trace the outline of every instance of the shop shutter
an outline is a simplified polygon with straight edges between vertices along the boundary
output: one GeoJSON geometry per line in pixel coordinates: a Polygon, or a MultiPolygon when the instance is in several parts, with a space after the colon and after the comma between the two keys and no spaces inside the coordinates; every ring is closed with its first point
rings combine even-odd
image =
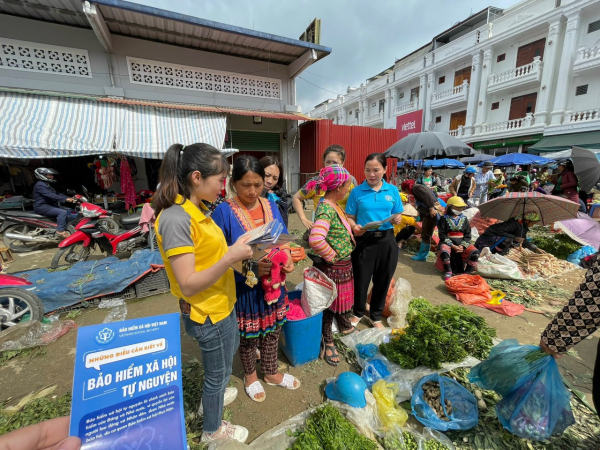
{"type": "Polygon", "coordinates": [[[234,148],[243,151],[268,152],[280,152],[280,133],[261,132],[234,130],[228,130],[224,148],[234,148]]]}

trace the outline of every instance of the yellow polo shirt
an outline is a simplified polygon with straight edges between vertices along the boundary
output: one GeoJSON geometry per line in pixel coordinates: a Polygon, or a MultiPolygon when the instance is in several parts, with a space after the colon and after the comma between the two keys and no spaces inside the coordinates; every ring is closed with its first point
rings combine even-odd
{"type": "Polygon", "coordinates": [[[211,218],[207,218],[200,209],[191,202],[178,195],[175,204],[160,213],[155,224],[158,244],[168,277],[170,282],[172,294],[178,298],[182,298],[191,304],[191,320],[203,324],[209,315],[213,324],[229,316],[233,309],[236,299],[236,293],[234,273],[231,268],[209,288],[190,297],[184,296],[178,284],[169,261],[169,257],[182,254],[193,253],[195,257],[195,268],[197,272],[205,270],[217,263],[228,252],[228,246],[222,231],[211,218]]]}

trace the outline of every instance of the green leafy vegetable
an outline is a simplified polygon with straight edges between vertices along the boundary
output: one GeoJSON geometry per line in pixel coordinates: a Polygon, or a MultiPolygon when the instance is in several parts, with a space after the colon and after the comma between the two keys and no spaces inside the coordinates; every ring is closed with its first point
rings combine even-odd
{"type": "Polygon", "coordinates": [[[485,319],[461,306],[457,305],[447,305],[433,306],[426,300],[422,298],[416,298],[411,301],[406,319],[408,326],[405,334],[392,339],[389,343],[380,344],[380,352],[390,360],[407,369],[413,369],[419,366],[424,365],[433,369],[439,369],[444,362],[459,362],[469,355],[482,359],[486,358],[493,346],[492,339],[496,334],[495,330],[487,326],[485,319]]]}
{"type": "Polygon", "coordinates": [[[556,257],[556,258],[566,260],[568,256],[581,248],[581,244],[574,241],[568,236],[562,233],[551,235],[540,235],[532,237],[532,242],[539,248],[556,257]]]}
{"type": "Polygon", "coordinates": [[[297,438],[290,450],[376,450],[378,447],[376,443],[364,436],[360,435],[354,426],[331,404],[328,404],[323,407],[316,410],[307,420],[304,429],[297,433],[297,438]]]}

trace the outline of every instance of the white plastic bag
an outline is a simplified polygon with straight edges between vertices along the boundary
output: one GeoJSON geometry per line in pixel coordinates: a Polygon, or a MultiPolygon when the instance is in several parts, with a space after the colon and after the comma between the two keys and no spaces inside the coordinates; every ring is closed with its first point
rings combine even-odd
{"type": "Polygon", "coordinates": [[[487,246],[481,253],[479,259],[477,269],[477,273],[483,277],[497,279],[520,280],[525,279],[518,266],[515,262],[499,254],[492,254],[487,246]]]}
{"type": "Polygon", "coordinates": [[[475,243],[479,237],[480,236],[479,233],[478,229],[476,227],[472,227],[471,230],[471,243],[475,243]]]}
{"type": "Polygon", "coordinates": [[[410,283],[406,280],[399,277],[396,282],[392,296],[392,301],[390,305],[390,309],[391,315],[388,319],[388,323],[391,328],[403,328],[407,325],[405,320],[408,310],[408,306],[412,296],[410,283]]]}
{"type": "Polygon", "coordinates": [[[304,287],[301,298],[301,305],[307,317],[311,317],[319,313],[329,307],[337,297],[337,288],[335,283],[321,271],[314,267],[309,267],[304,270],[304,287]]]}
{"type": "Polygon", "coordinates": [[[471,207],[473,208],[469,208],[463,211],[463,215],[467,217],[467,219],[469,222],[470,223],[473,218],[479,211],[479,209],[475,207],[471,207]]]}

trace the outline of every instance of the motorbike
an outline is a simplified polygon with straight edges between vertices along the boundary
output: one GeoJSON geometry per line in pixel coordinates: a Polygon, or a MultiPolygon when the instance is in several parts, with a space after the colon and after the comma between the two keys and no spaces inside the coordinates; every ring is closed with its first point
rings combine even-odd
{"type": "Polygon", "coordinates": [[[42,321],[44,312],[43,304],[39,298],[28,290],[34,284],[22,278],[4,274],[0,274],[0,332],[16,325],[23,321],[32,320],[42,321]]]}
{"type": "MultiPolygon", "coordinates": [[[[0,227],[0,233],[4,233],[3,239],[4,245],[17,253],[31,252],[37,250],[46,244],[59,242],[64,238],[56,235],[57,225],[55,221],[48,217],[31,212],[17,211],[0,211],[0,219],[2,223],[0,227]]],[[[76,201],[75,208],[101,212],[98,219],[100,227],[114,233],[118,233],[120,225],[112,219],[112,212],[103,209],[98,206],[88,202],[87,191],[84,187],[84,195],[73,195],[76,201]]],[[[80,219],[78,214],[69,214],[68,219],[67,229],[71,234],[75,233],[74,224],[80,219]]]]}
{"type": "Polygon", "coordinates": [[[148,233],[144,233],[139,223],[141,212],[122,217],[120,221],[124,229],[115,233],[104,228],[99,221],[104,210],[82,208],[81,213],[84,218],[75,227],[76,232],[59,243],[59,248],[51,263],[51,268],[55,269],[61,266],[71,265],[88,259],[92,249],[98,248],[109,256],[128,251],[148,245],[148,233]]]}

